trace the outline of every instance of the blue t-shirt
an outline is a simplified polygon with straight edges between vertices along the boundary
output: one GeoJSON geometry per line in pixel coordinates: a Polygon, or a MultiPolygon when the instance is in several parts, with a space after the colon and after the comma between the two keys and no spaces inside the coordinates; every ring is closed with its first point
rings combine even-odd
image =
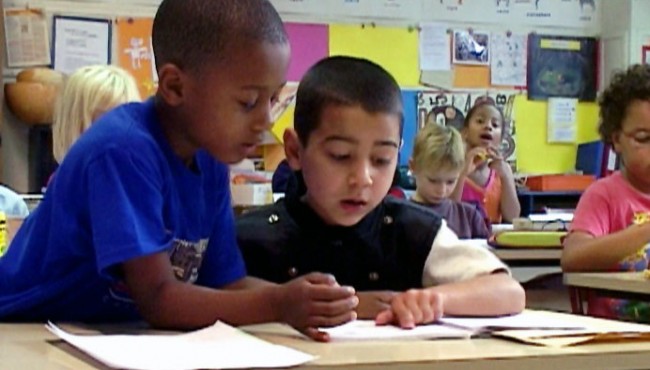
{"type": "Polygon", "coordinates": [[[120,276],[119,264],[132,259],[160,252],[169,253],[175,276],[180,280],[211,287],[219,287],[245,277],[245,269],[236,241],[229,186],[228,168],[202,150],[197,151],[191,169],[173,152],[164,136],[152,100],[122,106],[106,114],[75,143],[58,169],[42,201],[21,227],[7,252],[0,260],[0,320],[29,320],[121,321],[140,318],[120,276]]]}

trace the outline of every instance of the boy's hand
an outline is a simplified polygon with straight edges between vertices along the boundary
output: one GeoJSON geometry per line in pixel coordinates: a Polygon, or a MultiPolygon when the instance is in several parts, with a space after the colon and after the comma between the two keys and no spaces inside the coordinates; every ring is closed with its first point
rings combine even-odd
{"type": "Polygon", "coordinates": [[[369,292],[360,292],[356,294],[359,299],[359,304],[356,310],[359,319],[375,319],[379,313],[383,311],[391,309],[391,301],[397,294],[396,292],[386,291],[371,291],[369,292]]]}
{"type": "Polygon", "coordinates": [[[357,315],[355,309],[359,302],[352,287],[340,287],[332,275],[318,273],[311,273],[291,281],[281,286],[278,305],[280,309],[279,314],[280,319],[313,339],[319,341],[328,341],[329,337],[326,333],[319,331],[318,328],[336,326],[347,322],[356,319],[357,315]]]}
{"type": "Polygon", "coordinates": [[[444,310],[444,299],[442,294],[428,289],[411,289],[394,297],[391,303],[391,309],[382,312],[376,317],[375,321],[377,325],[381,325],[394,324],[402,328],[410,329],[419,324],[427,324],[438,320],[442,317],[444,310]]]}

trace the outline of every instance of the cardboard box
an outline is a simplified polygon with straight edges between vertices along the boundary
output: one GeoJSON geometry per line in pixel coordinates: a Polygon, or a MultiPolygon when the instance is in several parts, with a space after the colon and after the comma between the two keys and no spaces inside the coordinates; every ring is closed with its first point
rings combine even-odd
{"type": "Polygon", "coordinates": [[[265,205],[273,202],[273,196],[271,183],[265,183],[261,184],[231,184],[231,190],[233,205],[234,206],[265,205]]]}

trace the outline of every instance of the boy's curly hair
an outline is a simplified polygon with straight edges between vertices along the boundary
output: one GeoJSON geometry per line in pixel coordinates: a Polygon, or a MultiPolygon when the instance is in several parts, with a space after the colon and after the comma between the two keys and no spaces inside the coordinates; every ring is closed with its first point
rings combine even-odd
{"type": "Polygon", "coordinates": [[[622,123],[627,113],[627,109],[632,102],[636,100],[650,100],[650,65],[635,64],[629,67],[627,70],[616,73],[613,77],[609,85],[602,94],[599,99],[600,113],[600,120],[598,130],[601,137],[605,143],[612,144],[612,135],[622,130],[622,123]]]}

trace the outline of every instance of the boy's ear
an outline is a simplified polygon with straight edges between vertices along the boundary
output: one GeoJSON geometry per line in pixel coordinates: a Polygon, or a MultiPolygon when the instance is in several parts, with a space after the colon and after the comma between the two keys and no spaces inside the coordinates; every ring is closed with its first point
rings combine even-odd
{"type": "Polygon", "coordinates": [[[285,155],[289,164],[291,168],[295,171],[301,170],[301,164],[300,158],[302,154],[302,145],[295,130],[291,128],[286,128],[283,135],[285,155]]]}
{"type": "Polygon", "coordinates": [[[169,63],[162,66],[158,72],[159,77],[157,94],[159,94],[164,99],[166,103],[172,106],[177,106],[181,104],[184,97],[183,85],[184,79],[184,72],[174,64],[169,63]]]}

